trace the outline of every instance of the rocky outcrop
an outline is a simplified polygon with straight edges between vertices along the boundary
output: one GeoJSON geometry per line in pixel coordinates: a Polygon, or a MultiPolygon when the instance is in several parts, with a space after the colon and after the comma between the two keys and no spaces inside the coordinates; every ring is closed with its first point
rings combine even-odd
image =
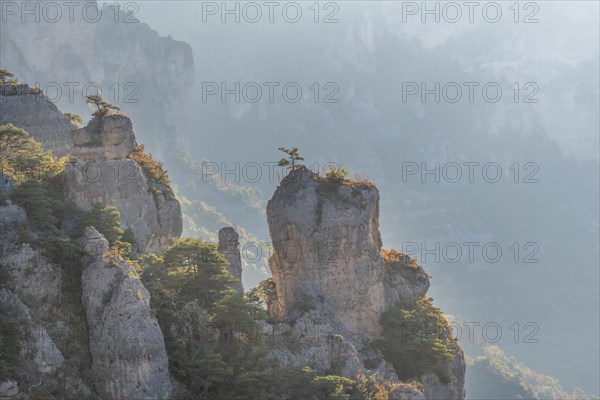
{"type": "Polygon", "coordinates": [[[72,132],[76,129],[50,99],[40,91],[32,88],[25,84],[20,85],[0,85],[0,125],[10,123],[25,130],[35,139],[44,145],[46,149],[51,149],[54,155],[60,157],[65,156],[70,148],[72,132]]]}
{"type": "Polygon", "coordinates": [[[230,272],[239,283],[234,284],[234,288],[239,295],[243,294],[244,290],[241,279],[242,279],[242,268],[241,257],[239,247],[239,235],[233,227],[226,227],[219,230],[218,236],[219,240],[218,246],[218,250],[227,260],[227,267],[230,272]]]}
{"type": "Polygon", "coordinates": [[[278,188],[267,206],[267,216],[274,252],[269,263],[277,289],[278,300],[280,305],[278,317],[282,319],[298,316],[299,311],[316,308],[323,314],[335,315],[344,329],[356,340],[365,342],[377,338],[380,332],[378,320],[385,303],[384,278],[384,264],[380,256],[381,242],[379,231],[379,193],[375,187],[362,184],[353,187],[324,181],[304,167],[291,172],[278,188]]]}
{"type": "Polygon", "coordinates": [[[187,126],[188,104],[195,73],[192,50],[188,44],[168,37],[162,37],[155,31],[135,18],[135,12],[127,8],[104,7],[97,10],[96,0],[75,4],[71,18],[66,7],[59,5],[62,15],[55,21],[29,19],[22,21],[19,13],[6,16],[0,41],[3,58],[3,66],[17,75],[21,80],[36,83],[52,92],[53,99],[62,109],[82,115],[85,119],[89,114],[89,109],[84,102],[85,94],[91,94],[99,87],[107,101],[118,106],[131,117],[137,128],[145,135],[141,138],[155,154],[164,151],[164,155],[180,150],[188,151],[187,126]]]}
{"type": "Polygon", "coordinates": [[[67,286],[63,280],[63,263],[71,261],[74,254],[61,253],[58,247],[51,246],[43,247],[17,242],[21,233],[31,234],[25,210],[17,205],[10,204],[0,207],[0,278],[2,285],[0,292],[0,313],[3,334],[3,352],[10,354],[13,359],[9,366],[9,376],[17,380],[0,381],[0,398],[15,399],[27,399],[33,391],[39,395],[54,393],[66,398],[88,399],[91,395],[90,387],[84,382],[83,372],[87,355],[87,343],[82,343],[80,337],[85,337],[86,330],[75,329],[81,327],[77,304],[66,306],[67,286]],[[79,367],[73,368],[74,360],[79,367]]]}
{"type": "Polygon", "coordinates": [[[124,229],[130,228],[134,234],[138,252],[143,253],[153,252],[159,254],[173,237],[179,237],[182,231],[182,218],[180,205],[170,187],[160,182],[135,161],[127,157],[137,146],[130,119],[122,114],[111,114],[96,117],[85,127],[73,133],[73,143],[70,152],[71,162],[63,174],[68,197],[73,200],[76,206],[83,210],[88,210],[96,203],[116,206],[121,215],[121,224],[124,229]]]}
{"type": "MultiPolygon", "coordinates": [[[[273,254],[269,262],[275,285],[276,295],[269,305],[271,315],[278,323],[261,325],[273,336],[272,356],[284,364],[297,366],[308,365],[320,371],[328,371],[352,378],[359,372],[376,371],[389,380],[397,380],[398,376],[393,367],[372,344],[381,337],[380,317],[384,311],[395,305],[413,305],[425,296],[429,286],[429,279],[423,268],[408,257],[393,251],[393,257],[382,258],[382,243],[379,231],[379,192],[373,185],[367,182],[343,181],[330,181],[301,166],[289,174],[281,183],[267,206],[267,216],[273,247],[273,254]]],[[[456,343],[454,360],[444,365],[450,379],[444,384],[434,372],[418,378],[424,386],[425,399],[464,399],[464,354],[456,343]]]]}
{"type": "Polygon", "coordinates": [[[167,356],[162,332],[155,317],[150,313],[149,294],[140,281],[134,268],[120,257],[111,256],[106,239],[93,228],[88,228],[80,243],[87,258],[82,270],[82,282],[83,304],[86,314],[90,339],[89,346],[92,359],[92,370],[96,389],[104,399],[167,399],[170,395],[170,385],[167,356]]]}

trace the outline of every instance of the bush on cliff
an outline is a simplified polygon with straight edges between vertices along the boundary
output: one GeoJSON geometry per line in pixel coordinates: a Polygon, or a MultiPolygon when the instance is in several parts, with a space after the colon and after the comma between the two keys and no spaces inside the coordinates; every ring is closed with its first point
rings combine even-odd
{"type": "Polygon", "coordinates": [[[164,170],[163,164],[155,160],[150,154],[146,153],[144,145],[138,145],[127,157],[137,162],[146,174],[146,175],[158,182],[166,186],[170,186],[170,181],[166,170],[164,170]]]}
{"type": "Polygon", "coordinates": [[[66,158],[57,159],[53,156],[51,151],[46,151],[40,143],[29,137],[29,135],[25,130],[18,128],[11,124],[0,125],[0,172],[10,177],[16,185],[26,181],[46,182],[50,182],[54,181],[56,177],[64,168],[66,158]]]}
{"type": "Polygon", "coordinates": [[[66,159],[57,159],[53,156],[51,151],[45,151],[40,143],[29,137],[27,132],[10,124],[0,126],[0,172],[12,180],[14,187],[11,197],[16,203],[25,208],[30,222],[37,230],[54,230],[57,214],[63,210],[65,203],[62,199],[62,192],[57,178],[64,168],[66,159]]]}
{"type": "Polygon", "coordinates": [[[121,239],[125,231],[120,227],[120,213],[116,207],[109,205],[104,205],[100,203],[94,203],[91,209],[81,214],[76,223],[75,232],[75,236],[78,237],[82,236],[87,227],[92,226],[107,239],[111,245],[115,243],[121,239]]]}
{"type": "Polygon", "coordinates": [[[454,359],[453,339],[450,335],[451,331],[449,326],[440,309],[433,306],[431,298],[423,298],[412,307],[401,305],[394,306],[382,314],[381,321],[383,330],[382,339],[375,343],[381,350],[386,360],[392,363],[400,379],[405,380],[417,378],[426,373],[436,373],[442,382],[447,383],[449,378],[446,368],[447,362],[454,359]]]}

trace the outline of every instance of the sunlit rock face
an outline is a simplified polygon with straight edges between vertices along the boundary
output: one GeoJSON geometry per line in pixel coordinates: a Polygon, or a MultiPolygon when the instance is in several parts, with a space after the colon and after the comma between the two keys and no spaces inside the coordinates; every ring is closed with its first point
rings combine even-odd
{"type": "Polygon", "coordinates": [[[107,240],[91,226],[86,231],[80,242],[85,254],[82,269],[82,301],[90,334],[89,345],[92,361],[92,369],[96,389],[104,399],[169,399],[171,388],[168,370],[168,362],[163,335],[156,319],[150,311],[150,295],[137,277],[134,267],[123,260],[110,254],[107,240]]]}
{"type": "Polygon", "coordinates": [[[326,182],[305,168],[294,170],[279,186],[267,207],[267,216],[274,249],[270,264],[276,286],[280,306],[278,313],[281,318],[295,317],[306,308],[316,308],[323,314],[332,314],[352,337],[358,340],[372,340],[378,336],[380,329],[378,320],[384,306],[384,265],[380,256],[381,240],[378,228],[379,192],[374,186],[358,184],[353,187],[336,183],[326,182]]]}
{"type": "MultiPolygon", "coordinates": [[[[370,182],[343,181],[331,181],[310,171],[303,166],[291,172],[281,183],[267,206],[267,218],[273,246],[273,254],[269,263],[273,276],[276,294],[267,306],[277,323],[261,325],[263,335],[272,337],[273,347],[271,353],[280,363],[300,367],[308,365],[317,370],[330,372],[351,378],[360,373],[377,372],[387,379],[398,380],[395,369],[372,344],[381,337],[381,313],[395,305],[413,305],[425,296],[429,287],[429,278],[421,266],[399,252],[394,259],[382,258],[382,243],[379,230],[379,191],[370,182]]],[[[464,399],[465,357],[457,343],[454,348],[456,357],[445,366],[449,376],[448,382],[442,383],[434,372],[418,378],[425,388],[422,394],[408,384],[399,398],[430,399],[464,399]]]]}
{"type": "Polygon", "coordinates": [[[160,253],[172,238],[180,236],[182,231],[182,219],[181,208],[170,187],[158,181],[151,176],[135,161],[127,157],[137,146],[130,119],[122,114],[110,114],[96,117],[86,126],[73,133],[73,142],[70,152],[70,162],[63,175],[68,196],[81,210],[88,210],[96,203],[115,206],[121,212],[121,225],[132,230],[139,253],[160,253]]]}

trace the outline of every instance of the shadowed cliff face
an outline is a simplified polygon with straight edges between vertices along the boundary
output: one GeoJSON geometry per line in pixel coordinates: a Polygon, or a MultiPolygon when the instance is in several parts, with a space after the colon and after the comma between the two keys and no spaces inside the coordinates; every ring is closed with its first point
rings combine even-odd
{"type": "MultiPolygon", "coordinates": [[[[276,298],[269,305],[270,315],[280,322],[267,329],[290,331],[298,343],[293,349],[283,343],[277,343],[272,353],[280,362],[292,365],[309,365],[318,370],[327,370],[349,377],[361,371],[376,370],[389,379],[399,379],[394,368],[372,344],[381,338],[382,328],[380,319],[383,312],[397,305],[412,305],[424,298],[429,287],[429,279],[421,266],[401,257],[396,262],[386,261],[381,257],[382,243],[379,231],[379,191],[369,182],[332,182],[313,173],[303,166],[289,174],[281,183],[267,206],[267,217],[273,245],[273,254],[269,263],[276,288],[276,298]]],[[[433,371],[417,378],[424,386],[425,399],[464,399],[465,360],[462,351],[456,342],[451,342],[455,358],[442,364],[448,379],[443,383],[433,371]]]]}

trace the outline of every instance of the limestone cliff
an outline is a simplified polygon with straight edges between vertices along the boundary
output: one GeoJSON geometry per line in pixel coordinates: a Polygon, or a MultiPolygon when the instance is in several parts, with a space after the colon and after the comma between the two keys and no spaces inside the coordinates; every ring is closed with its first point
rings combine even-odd
{"type": "Polygon", "coordinates": [[[229,271],[239,282],[234,285],[234,288],[239,295],[243,294],[244,290],[241,282],[242,276],[242,270],[241,257],[239,247],[239,235],[233,227],[226,227],[219,230],[219,239],[218,250],[227,260],[227,267],[229,271]]]}
{"type": "Polygon", "coordinates": [[[138,278],[134,268],[122,259],[113,255],[109,251],[108,241],[93,228],[87,228],[81,243],[86,257],[82,273],[83,305],[86,313],[88,329],[90,333],[89,347],[92,359],[92,370],[96,389],[104,399],[167,399],[170,394],[170,386],[167,357],[163,335],[156,319],[150,312],[150,296],[138,278]]]}
{"type": "Polygon", "coordinates": [[[45,95],[25,85],[3,85],[0,89],[0,124],[12,123],[28,131],[47,148],[60,155],[67,155],[70,161],[58,179],[51,179],[53,193],[65,204],[74,203],[75,207],[66,207],[66,213],[56,216],[52,228],[40,228],[22,203],[14,204],[10,195],[14,190],[10,177],[1,174],[0,231],[0,307],[2,340],[9,340],[10,353],[1,352],[15,358],[10,363],[10,380],[0,379],[0,390],[18,399],[36,398],[53,399],[167,399],[171,390],[164,339],[155,317],[151,314],[148,293],[139,280],[133,266],[120,257],[108,252],[108,242],[92,228],[88,228],[79,246],[68,236],[80,212],[89,208],[96,202],[113,205],[119,208],[122,228],[131,228],[139,252],[160,252],[169,240],[180,235],[182,221],[180,207],[171,190],[166,176],[156,175],[162,171],[148,155],[140,153],[129,118],[121,114],[98,115],[82,128],[72,125],[45,95]]]}
{"type": "Polygon", "coordinates": [[[89,357],[86,325],[79,306],[78,290],[74,290],[72,280],[66,278],[70,270],[69,264],[77,257],[76,253],[62,252],[56,247],[43,247],[18,241],[23,234],[33,234],[25,209],[13,204],[0,206],[0,279],[2,287],[0,291],[0,320],[2,331],[2,351],[14,352],[15,362],[10,371],[13,378],[0,383],[9,394],[5,398],[25,399],[34,394],[54,393],[65,398],[91,399],[93,390],[91,382],[87,378],[89,367],[89,357]]]}
{"type": "MultiPolygon", "coordinates": [[[[188,101],[194,77],[192,48],[187,44],[168,37],[162,37],[147,25],[137,20],[131,4],[118,8],[113,5],[99,6],[96,1],[87,0],[73,5],[72,18],[69,18],[68,7],[61,3],[62,16],[53,22],[41,17],[37,22],[31,16],[22,22],[20,14],[8,15],[3,23],[0,44],[2,51],[2,65],[33,86],[37,82],[53,91],[52,98],[62,109],[83,115],[89,115],[84,101],[86,84],[91,94],[94,87],[99,87],[107,101],[116,105],[129,115],[143,134],[143,140],[155,153],[163,151],[188,150],[187,127],[188,101]]],[[[44,6],[31,4],[31,8],[44,6]]]]}
{"type": "Polygon", "coordinates": [[[58,157],[64,156],[68,153],[71,143],[72,132],[76,129],[59,110],[57,106],[45,95],[40,91],[30,88],[27,84],[17,85],[0,85],[0,125],[11,123],[27,131],[34,139],[43,144],[46,149],[52,150],[54,155],[58,157]]]}
{"type": "MultiPolygon", "coordinates": [[[[398,304],[412,304],[424,297],[429,287],[428,277],[420,266],[408,269],[396,264],[385,262],[381,256],[382,245],[379,229],[379,194],[377,188],[367,182],[331,182],[302,167],[291,172],[281,183],[267,206],[267,217],[274,249],[270,264],[277,296],[269,306],[273,316],[279,323],[262,327],[275,337],[275,350],[271,353],[281,362],[292,365],[309,365],[316,369],[329,371],[350,377],[367,370],[377,370],[389,379],[398,379],[394,368],[372,344],[380,337],[382,329],[380,318],[384,311],[398,304]]],[[[450,377],[444,384],[433,372],[419,378],[424,387],[424,394],[427,399],[464,399],[464,356],[458,344],[454,344],[455,357],[453,361],[444,366],[450,377]]]]}
{"type": "Polygon", "coordinates": [[[58,156],[68,156],[70,161],[62,176],[69,199],[81,210],[89,210],[95,202],[117,207],[121,214],[121,223],[124,229],[131,228],[140,253],[155,252],[159,254],[172,237],[180,237],[182,230],[181,208],[169,185],[129,156],[138,148],[131,121],[128,117],[120,113],[94,117],[84,128],[78,128],[70,123],[46,95],[25,85],[13,86],[4,84],[0,90],[0,124],[11,123],[27,132],[58,156]]]}
{"type": "Polygon", "coordinates": [[[70,164],[63,174],[68,195],[79,209],[88,210],[95,203],[109,204],[118,208],[121,214],[121,223],[124,228],[130,228],[134,235],[139,252],[143,253],[154,252],[159,254],[172,237],[179,237],[182,231],[182,218],[180,205],[169,186],[161,182],[146,169],[128,156],[135,150],[137,146],[130,119],[121,114],[94,117],[87,126],[72,133],[73,140],[70,152],[70,164]]]}

